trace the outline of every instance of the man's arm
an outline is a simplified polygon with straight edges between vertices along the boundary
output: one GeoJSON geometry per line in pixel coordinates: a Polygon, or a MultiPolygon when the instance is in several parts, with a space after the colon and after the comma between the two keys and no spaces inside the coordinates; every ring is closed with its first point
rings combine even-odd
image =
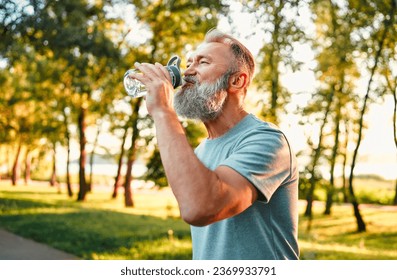
{"type": "Polygon", "coordinates": [[[168,180],[179,205],[181,215],[185,221],[192,225],[203,226],[235,215],[243,211],[251,205],[257,198],[257,190],[248,180],[229,167],[221,166],[213,171],[204,166],[194,153],[187,140],[185,132],[172,106],[173,88],[169,81],[169,75],[162,65],[156,63],[155,65],[149,64],[135,64],[137,68],[141,70],[144,76],[135,76],[146,85],[148,92],[146,99],[147,108],[155,123],[157,139],[162,161],[168,180]]]}
{"type": "Polygon", "coordinates": [[[188,142],[183,128],[173,110],[168,111],[157,111],[152,114],[156,127],[156,132],[158,144],[164,168],[169,182],[179,205],[182,217],[188,223],[194,225],[206,225],[235,215],[243,211],[251,205],[257,199],[257,193],[256,189],[248,180],[232,169],[223,165],[212,171],[204,166],[194,153],[188,142]]]}

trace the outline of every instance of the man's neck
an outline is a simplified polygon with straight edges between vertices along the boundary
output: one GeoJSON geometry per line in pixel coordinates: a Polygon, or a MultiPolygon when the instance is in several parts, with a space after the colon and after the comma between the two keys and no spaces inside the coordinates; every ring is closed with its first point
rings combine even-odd
{"type": "Polygon", "coordinates": [[[219,137],[223,135],[240,122],[248,113],[242,108],[238,108],[234,107],[229,108],[226,105],[219,117],[214,120],[210,121],[204,123],[208,133],[208,139],[214,139],[219,137]]]}

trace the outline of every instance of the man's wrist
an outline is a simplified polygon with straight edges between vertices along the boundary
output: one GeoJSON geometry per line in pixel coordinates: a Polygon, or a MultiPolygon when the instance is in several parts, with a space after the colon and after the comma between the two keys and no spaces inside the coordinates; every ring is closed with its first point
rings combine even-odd
{"type": "Polygon", "coordinates": [[[159,120],[162,120],[166,118],[178,118],[176,112],[170,108],[165,108],[167,109],[162,108],[164,109],[158,109],[151,113],[151,115],[155,123],[159,120]]]}

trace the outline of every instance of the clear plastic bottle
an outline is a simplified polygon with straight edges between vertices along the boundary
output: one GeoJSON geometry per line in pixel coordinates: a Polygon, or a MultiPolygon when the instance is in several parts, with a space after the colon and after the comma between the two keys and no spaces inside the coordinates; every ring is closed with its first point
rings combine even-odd
{"type": "MultiPolygon", "coordinates": [[[[134,79],[129,75],[132,73],[139,73],[138,69],[129,69],[124,75],[124,79],[123,81],[125,89],[128,95],[134,98],[145,96],[147,92],[145,85],[138,80],[134,79]]],[[[182,80],[181,75],[180,67],[181,59],[177,56],[173,56],[168,62],[166,68],[170,74],[172,86],[176,88],[181,85],[182,80]]]]}

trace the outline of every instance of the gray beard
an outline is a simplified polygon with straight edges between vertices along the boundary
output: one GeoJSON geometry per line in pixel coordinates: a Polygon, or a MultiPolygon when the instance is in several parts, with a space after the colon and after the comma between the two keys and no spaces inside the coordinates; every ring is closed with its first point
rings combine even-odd
{"type": "Polygon", "coordinates": [[[205,122],[216,119],[221,113],[227,97],[227,92],[228,82],[230,74],[228,72],[213,83],[204,83],[200,84],[195,76],[189,76],[185,77],[186,81],[195,83],[190,86],[175,93],[174,100],[174,109],[179,116],[191,119],[198,120],[205,122]]]}

